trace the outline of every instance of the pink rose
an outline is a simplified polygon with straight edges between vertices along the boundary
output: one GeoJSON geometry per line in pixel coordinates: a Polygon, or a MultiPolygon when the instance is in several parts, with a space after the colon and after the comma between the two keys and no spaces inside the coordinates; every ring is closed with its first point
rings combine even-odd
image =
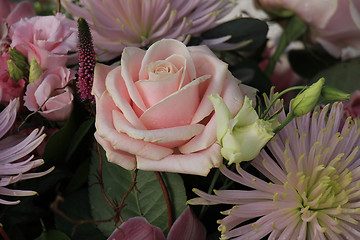
{"type": "Polygon", "coordinates": [[[72,110],[73,106],[73,95],[71,89],[67,86],[70,80],[74,79],[74,73],[68,69],[64,67],[55,67],[46,71],[41,75],[39,79],[28,85],[26,91],[24,98],[25,103],[23,104],[31,111],[37,111],[41,105],[41,109],[39,112],[42,116],[50,120],[57,121],[61,121],[66,120],[69,116],[72,110]]]}
{"type": "Polygon", "coordinates": [[[260,5],[267,10],[274,12],[281,12],[284,10],[289,10],[295,13],[304,21],[309,24],[312,38],[316,42],[320,43],[329,53],[336,57],[340,56],[345,57],[344,54],[348,54],[353,55],[354,50],[357,50],[360,54],[360,1],[356,0],[330,0],[326,1],[302,0],[257,0],[260,5]],[[348,52],[350,48],[352,51],[348,52]]]}
{"type": "Polygon", "coordinates": [[[229,72],[226,64],[220,60],[205,46],[187,47],[182,43],[176,40],[165,39],[154,43],[147,51],[133,47],[124,48],[120,66],[113,68],[98,63],[95,68],[93,91],[96,101],[96,138],[106,151],[108,160],[130,170],[136,168],[146,170],[175,172],[202,175],[206,176],[211,168],[218,167],[222,162],[220,147],[216,142],[216,124],[212,105],[207,96],[213,93],[218,93],[223,97],[233,116],[239,111],[242,105],[245,93],[238,85],[239,83],[229,72]]]}
{"type": "Polygon", "coordinates": [[[44,70],[53,66],[65,66],[67,62],[76,60],[75,54],[67,55],[68,53],[77,51],[77,26],[76,22],[68,19],[62,14],[56,14],[56,16],[39,16],[27,19],[23,19],[13,25],[10,29],[10,37],[12,40],[11,47],[18,50],[28,57],[29,63],[31,59],[34,56],[44,70]]]}
{"type": "Polygon", "coordinates": [[[8,70],[7,61],[10,58],[9,54],[5,54],[1,55],[0,53],[0,87],[2,90],[2,99],[0,99],[0,102],[5,103],[7,104],[10,100],[15,98],[18,97],[22,97],[24,90],[25,84],[25,80],[21,79],[17,82],[10,78],[8,74],[8,70]]]}
{"type": "Polygon", "coordinates": [[[9,24],[10,25],[18,21],[22,18],[29,17],[31,17],[35,15],[35,13],[30,3],[25,1],[18,3],[13,3],[7,0],[0,0],[0,7],[1,5],[0,12],[0,22],[5,22],[9,24]]]}

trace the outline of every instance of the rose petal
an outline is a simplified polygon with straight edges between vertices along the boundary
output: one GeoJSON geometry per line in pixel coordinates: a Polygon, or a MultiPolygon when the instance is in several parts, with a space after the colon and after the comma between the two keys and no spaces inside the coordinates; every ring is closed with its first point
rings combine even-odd
{"type": "Polygon", "coordinates": [[[143,140],[147,142],[161,143],[165,143],[173,141],[183,140],[187,140],[200,133],[204,129],[204,125],[200,124],[188,125],[184,126],[180,126],[169,128],[150,130],[140,130],[133,127],[124,117],[121,113],[117,111],[113,111],[113,117],[114,125],[117,131],[126,133],[130,137],[135,139],[139,139],[143,140]]]}
{"type": "Polygon", "coordinates": [[[115,150],[108,141],[104,140],[103,138],[99,136],[97,132],[94,133],[95,138],[99,144],[103,147],[106,152],[106,156],[108,161],[118,165],[128,170],[134,170],[136,167],[136,161],[135,156],[123,151],[119,150],[115,150]]]}
{"type": "MultiPolygon", "coordinates": [[[[125,85],[124,79],[122,77],[122,67],[117,67],[110,72],[107,76],[105,81],[106,85],[106,88],[111,96],[115,104],[121,111],[124,115],[127,120],[134,126],[139,129],[146,129],[142,122],[139,119],[134,111],[133,106],[130,105],[131,100],[129,94],[125,85]]],[[[138,94],[137,90],[136,91],[138,94]]]]}
{"type": "Polygon", "coordinates": [[[173,127],[187,125],[191,122],[193,115],[198,107],[199,99],[199,85],[209,79],[209,76],[203,76],[193,81],[178,91],[171,95],[154,105],[146,111],[140,116],[140,119],[146,127],[148,129],[156,129],[173,127]]]}
{"type": "Polygon", "coordinates": [[[145,51],[141,49],[132,47],[128,47],[123,50],[121,61],[121,67],[123,70],[121,73],[128,91],[129,95],[132,100],[137,106],[139,108],[143,111],[145,111],[146,107],[134,83],[141,79],[148,79],[146,78],[139,77],[139,74],[141,63],[145,55],[145,51]]]}
{"type": "Polygon", "coordinates": [[[161,229],[148,223],[146,219],[143,217],[133,217],[121,224],[120,229],[122,230],[120,230],[116,228],[115,229],[108,239],[109,240],[165,240],[164,234],[163,234],[161,229]]]}
{"type": "Polygon", "coordinates": [[[202,151],[190,154],[176,154],[170,155],[162,159],[155,161],[139,156],[136,157],[137,161],[137,165],[139,169],[150,171],[157,171],[174,172],[188,174],[192,174],[206,176],[209,172],[211,168],[215,167],[219,167],[222,162],[222,157],[220,153],[220,145],[214,143],[212,146],[202,151]]]}
{"type": "Polygon", "coordinates": [[[100,98],[103,93],[106,89],[105,82],[106,77],[111,70],[115,68],[115,66],[110,66],[98,63],[96,63],[94,70],[94,78],[92,92],[91,92],[96,98],[100,98]]]}
{"type": "Polygon", "coordinates": [[[192,53],[192,55],[197,72],[197,76],[201,76],[207,74],[211,76],[211,80],[207,82],[208,84],[206,88],[201,90],[200,96],[204,96],[201,101],[196,112],[195,113],[191,122],[196,124],[206,117],[213,111],[213,107],[210,101],[207,97],[209,95],[215,93],[221,94],[224,84],[224,80],[229,73],[227,68],[227,64],[221,61],[210,54],[205,53],[200,51],[192,53]]]}
{"type": "Polygon", "coordinates": [[[199,221],[191,210],[190,207],[187,207],[178,218],[174,223],[168,235],[167,240],[205,240],[206,238],[206,230],[203,224],[199,221]]]}
{"type": "Polygon", "coordinates": [[[127,152],[131,154],[142,156],[146,156],[150,159],[157,160],[167,156],[173,153],[173,150],[168,148],[163,147],[153,144],[131,138],[125,134],[117,132],[115,129],[112,116],[113,116],[112,112],[118,110],[111,98],[111,97],[106,90],[96,105],[96,120],[95,124],[99,136],[110,143],[115,150],[119,150],[127,152]]]}
{"type": "MultiPolygon", "coordinates": [[[[7,17],[6,20],[9,25],[11,25],[18,21],[22,18],[26,18],[27,17],[29,18],[35,15],[35,13],[30,3],[28,2],[19,2],[10,13],[7,17]]],[[[7,7],[2,4],[4,3],[0,3],[1,8],[5,7],[7,7]]],[[[0,16],[4,16],[1,14],[0,12],[0,16]]],[[[6,2],[8,0],[4,1],[6,2]]],[[[1,10],[0,10],[1,12],[3,11],[1,10]]]]}

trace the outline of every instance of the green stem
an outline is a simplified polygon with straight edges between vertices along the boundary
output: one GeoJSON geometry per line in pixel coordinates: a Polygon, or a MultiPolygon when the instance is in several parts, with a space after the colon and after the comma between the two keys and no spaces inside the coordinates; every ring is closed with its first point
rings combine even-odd
{"type": "Polygon", "coordinates": [[[293,91],[291,90],[296,90],[300,89],[302,90],[308,86],[293,86],[295,87],[291,87],[287,89],[286,89],[278,94],[271,102],[267,107],[267,108],[261,115],[260,119],[264,119],[264,118],[266,115],[270,110],[273,105],[276,101],[278,99],[283,95],[288,92],[293,91]]]}
{"type": "Polygon", "coordinates": [[[295,118],[295,115],[290,112],[284,122],[282,122],[280,126],[277,127],[274,131],[275,135],[277,133],[285,127],[289,122],[295,118]]]}
{"type": "MultiPolygon", "coordinates": [[[[210,194],[211,194],[214,188],[216,182],[220,174],[220,170],[218,169],[216,169],[214,176],[212,179],[212,181],[210,185],[207,193],[210,194]]],[[[205,206],[202,206],[199,216],[200,220],[201,219],[209,206],[207,205],[203,205],[205,206]]]]}
{"type": "Polygon", "coordinates": [[[264,72],[267,77],[270,78],[275,68],[277,62],[280,57],[290,43],[295,40],[299,37],[305,32],[307,28],[307,24],[297,16],[295,14],[288,22],[282,35],[279,43],[273,56],[270,58],[269,63],[267,67],[264,72]]]}

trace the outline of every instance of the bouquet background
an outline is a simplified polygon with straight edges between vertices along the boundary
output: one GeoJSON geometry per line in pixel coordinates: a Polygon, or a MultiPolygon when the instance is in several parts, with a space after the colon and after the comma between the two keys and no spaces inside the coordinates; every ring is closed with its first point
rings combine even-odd
{"type": "Polygon", "coordinates": [[[267,239],[331,239],[335,237],[353,239],[360,236],[358,225],[359,191],[359,102],[360,4],[353,0],[303,1],[240,0],[236,1],[199,0],[195,1],[134,1],[16,1],[0,0],[0,190],[0,235],[5,239],[166,239],[267,239]],[[339,100],[330,107],[325,105],[339,100]]]}

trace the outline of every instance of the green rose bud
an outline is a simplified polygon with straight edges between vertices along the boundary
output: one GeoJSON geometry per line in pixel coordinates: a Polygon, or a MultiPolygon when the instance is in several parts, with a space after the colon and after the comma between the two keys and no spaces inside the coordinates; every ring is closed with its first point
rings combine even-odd
{"type": "Polygon", "coordinates": [[[325,80],[326,79],[322,78],[299,94],[292,100],[291,107],[291,114],[296,117],[302,116],[303,115],[311,111],[316,105],[320,96],[325,80]]]}
{"type": "Polygon", "coordinates": [[[11,60],[17,65],[17,67],[23,71],[26,69],[28,69],[29,65],[27,61],[27,59],[22,53],[15,49],[11,48],[9,48],[9,52],[11,56],[11,60]]]}
{"type": "Polygon", "coordinates": [[[10,78],[16,81],[17,82],[19,80],[24,78],[24,72],[10,59],[8,60],[7,61],[8,68],[9,70],[9,74],[10,78]]]}
{"type": "Polygon", "coordinates": [[[346,101],[350,99],[350,94],[344,92],[334,87],[330,86],[323,86],[321,93],[321,96],[327,100],[335,101],[344,100],[346,101]]]}
{"type": "Polygon", "coordinates": [[[29,75],[29,83],[31,83],[38,79],[41,75],[43,72],[42,68],[41,68],[36,59],[37,58],[32,57],[31,59],[29,75]]]}
{"type": "Polygon", "coordinates": [[[232,118],[229,110],[222,98],[217,94],[213,94],[208,97],[212,102],[215,110],[217,125],[217,136],[219,144],[222,146],[221,152],[224,158],[228,160],[229,164],[234,163],[239,163],[243,161],[249,161],[255,158],[268,141],[274,136],[273,129],[279,125],[275,123],[273,118],[271,121],[266,121],[259,118],[255,110],[252,106],[251,100],[247,97],[245,97],[243,105],[241,109],[236,116],[232,118]]]}

